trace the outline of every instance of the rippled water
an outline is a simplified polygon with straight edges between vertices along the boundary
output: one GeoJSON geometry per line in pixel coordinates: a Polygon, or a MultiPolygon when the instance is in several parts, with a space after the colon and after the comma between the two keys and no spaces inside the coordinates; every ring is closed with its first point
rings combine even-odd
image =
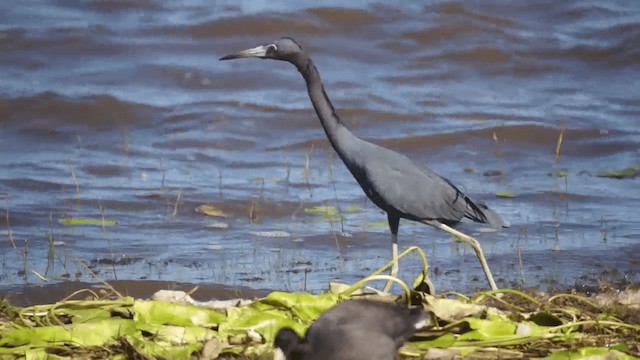
{"type": "MultiPolygon", "coordinates": [[[[640,163],[640,47],[640,6],[630,1],[433,2],[426,6],[359,1],[348,3],[328,0],[322,8],[309,1],[196,1],[169,2],[149,0],[67,1],[0,2],[0,222],[1,284],[5,289],[18,284],[43,282],[36,273],[53,282],[65,278],[93,281],[85,264],[101,278],[165,280],[296,290],[321,290],[331,280],[353,282],[385,263],[390,254],[386,217],[369,202],[329,146],[308,99],[302,78],[288,63],[253,60],[218,62],[218,57],[286,35],[295,37],[311,53],[331,97],[345,123],[358,135],[397,150],[448,177],[475,198],[484,200],[513,224],[501,233],[486,232],[475,224],[461,224],[460,229],[478,236],[499,284],[542,287],[593,284],[595,279],[640,282],[640,185],[637,178],[619,180],[594,176],[600,171],[625,168],[640,163]],[[60,219],[116,220],[117,226],[64,225],[60,219]],[[213,204],[229,217],[213,219],[194,210],[204,203],[213,204]],[[313,206],[335,206],[342,215],[342,222],[310,211],[313,206]],[[500,191],[516,192],[516,198],[496,198],[500,191]],[[282,232],[283,237],[255,236],[268,231],[282,232]],[[554,156],[562,128],[560,157],[554,156]],[[568,177],[549,176],[565,168],[568,177]]],[[[462,291],[486,286],[473,252],[433,228],[402,222],[399,246],[420,245],[427,251],[438,287],[462,291]]],[[[420,266],[414,257],[401,263],[401,274],[410,279],[420,266]]]]}

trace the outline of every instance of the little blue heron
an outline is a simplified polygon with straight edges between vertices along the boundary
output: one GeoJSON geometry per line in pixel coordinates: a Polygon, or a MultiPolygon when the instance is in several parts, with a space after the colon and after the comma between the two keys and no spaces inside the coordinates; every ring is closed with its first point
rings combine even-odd
{"type": "Polygon", "coordinates": [[[275,349],[274,360],[395,360],[399,349],[414,334],[416,329],[422,328],[428,324],[427,314],[421,307],[411,308],[398,304],[369,300],[350,300],[341,303],[331,308],[314,321],[302,339],[295,331],[289,328],[283,328],[278,331],[274,343],[275,349]]]}
{"type": "MultiPolygon", "coordinates": [[[[419,167],[404,155],[356,137],[341,121],[327,95],[318,71],[312,61],[295,40],[286,36],[271,43],[224,56],[219,60],[226,60],[242,58],[260,58],[286,61],[294,65],[306,81],[308,93],[316,113],[332,146],[371,201],[387,214],[392,243],[392,255],[395,260],[398,255],[397,238],[400,218],[402,218],[427,224],[448,232],[474,248],[492,290],[497,289],[493,277],[477,240],[451,227],[464,218],[480,223],[484,223],[495,229],[507,228],[510,224],[483,203],[471,199],[463,193],[449,180],[440,176],[427,167],[419,167]]],[[[398,271],[397,261],[393,262],[390,274],[395,277],[398,271]]],[[[389,290],[392,284],[390,280],[384,288],[385,292],[389,290]]]]}

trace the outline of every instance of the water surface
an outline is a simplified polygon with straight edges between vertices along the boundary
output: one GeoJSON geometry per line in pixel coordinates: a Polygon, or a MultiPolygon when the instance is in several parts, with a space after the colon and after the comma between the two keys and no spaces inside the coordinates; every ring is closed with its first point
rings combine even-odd
{"type": "MultiPolygon", "coordinates": [[[[427,5],[366,1],[325,3],[273,1],[198,1],[167,2],[148,0],[72,2],[41,0],[25,4],[12,1],[0,3],[0,253],[2,257],[0,284],[4,289],[26,284],[44,284],[36,273],[53,282],[76,280],[94,282],[91,272],[106,280],[159,280],[274,289],[319,291],[330,281],[353,282],[384,264],[390,254],[386,216],[369,202],[330,147],[310,105],[302,78],[289,63],[253,60],[218,62],[218,57],[286,35],[295,37],[312,56],[342,120],[358,135],[404,153],[451,179],[475,199],[483,200],[512,223],[512,228],[496,234],[474,224],[461,224],[460,229],[479,238],[500,286],[567,287],[605,281],[640,281],[640,185],[637,179],[618,180],[594,176],[600,171],[624,168],[639,163],[640,73],[640,8],[632,1],[534,1],[518,4],[496,0],[479,2],[434,1],[427,5]],[[107,219],[118,225],[63,225],[61,219],[107,219]],[[228,217],[213,218],[194,211],[200,204],[213,204],[228,217]],[[342,220],[307,211],[314,206],[335,206],[342,220]],[[494,194],[507,191],[519,196],[501,199],[494,194]],[[274,230],[283,237],[256,236],[274,230]],[[554,155],[562,131],[559,158],[554,155]],[[563,169],[568,177],[550,176],[563,169]]],[[[487,286],[473,252],[435,229],[403,221],[400,230],[400,246],[420,245],[428,253],[437,287],[462,291],[487,286]]],[[[401,263],[401,275],[409,281],[421,267],[415,257],[401,263]]]]}

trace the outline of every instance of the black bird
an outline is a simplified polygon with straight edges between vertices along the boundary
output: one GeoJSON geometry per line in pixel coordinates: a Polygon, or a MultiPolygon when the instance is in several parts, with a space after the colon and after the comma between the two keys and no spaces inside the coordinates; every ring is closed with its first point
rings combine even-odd
{"type": "Polygon", "coordinates": [[[275,349],[274,360],[395,360],[399,349],[405,341],[412,337],[416,330],[428,324],[428,318],[426,313],[421,307],[411,308],[401,305],[369,300],[348,300],[331,308],[314,321],[307,331],[305,337],[301,338],[295,331],[289,328],[281,328],[276,336],[274,343],[275,349]]]}
{"type": "MultiPolygon", "coordinates": [[[[317,69],[300,45],[293,38],[283,37],[271,43],[222,57],[220,60],[226,60],[251,57],[286,61],[294,65],[306,81],[308,93],[317,115],[332,146],[372,202],[387,213],[392,243],[392,254],[394,259],[398,256],[397,237],[400,218],[424,223],[446,231],[472,246],[478,257],[492,289],[497,289],[479,243],[473,238],[450,227],[464,218],[480,223],[484,223],[495,229],[509,227],[508,223],[483,203],[471,199],[463,193],[449,180],[440,176],[430,169],[418,167],[414,162],[404,155],[358,138],[342,123],[328,97],[317,69]]],[[[398,266],[395,261],[390,272],[392,276],[397,276],[398,266]]],[[[392,282],[388,282],[384,290],[389,291],[392,282]]]]}

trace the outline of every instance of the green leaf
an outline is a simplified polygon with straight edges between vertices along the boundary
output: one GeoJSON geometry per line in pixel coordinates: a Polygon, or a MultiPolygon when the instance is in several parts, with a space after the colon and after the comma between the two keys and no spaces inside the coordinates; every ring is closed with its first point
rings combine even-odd
{"type": "Polygon", "coordinates": [[[329,222],[335,222],[345,219],[336,208],[332,206],[316,206],[304,209],[304,213],[309,213],[322,215],[323,220],[329,222]]]}
{"type": "Polygon", "coordinates": [[[281,179],[277,177],[268,178],[260,177],[256,177],[252,179],[250,179],[254,182],[260,183],[267,182],[277,183],[281,181],[281,179]]]}
{"type": "Polygon", "coordinates": [[[426,349],[435,347],[438,348],[448,348],[452,346],[456,341],[456,336],[451,333],[446,333],[432,340],[428,340],[412,342],[411,344],[421,349],[426,349]]]}
{"type": "MultiPolygon", "coordinates": [[[[130,336],[126,336],[125,339],[134,347],[137,352],[144,354],[146,358],[185,359],[190,359],[192,353],[199,351],[202,347],[202,343],[192,343],[184,345],[178,345],[178,346],[167,343],[152,341],[140,336],[136,337],[130,336]]],[[[134,358],[141,358],[137,356],[134,358]]]]}
{"type": "Polygon", "coordinates": [[[245,335],[249,329],[259,333],[264,339],[266,343],[272,344],[279,329],[283,327],[289,327],[303,335],[307,326],[291,318],[287,312],[277,310],[265,311],[250,307],[237,307],[228,309],[228,319],[220,325],[219,330],[220,334],[224,337],[231,335],[245,335]]]}
{"type": "Polygon", "coordinates": [[[48,353],[47,348],[43,348],[39,348],[27,349],[24,353],[24,360],[38,360],[42,359],[53,360],[65,360],[69,357],[59,356],[54,354],[48,353]]]}
{"type": "Polygon", "coordinates": [[[111,311],[107,308],[97,307],[99,308],[77,309],[61,309],[61,311],[56,314],[66,314],[70,316],[73,323],[84,323],[97,320],[98,319],[111,319],[111,311]]]}
{"type": "Polygon", "coordinates": [[[637,358],[618,351],[600,347],[585,347],[575,350],[564,350],[555,352],[545,359],[554,360],[565,360],[584,359],[588,358],[591,359],[595,358],[602,359],[608,359],[610,358],[620,360],[628,360],[637,359],[637,358]]]}
{"type": "Polygon", "coordinates": [[[514,198],[518,196],[518,194],[512,192],[506,191],[499,191],[501,192],[496,192],[496,196],[504,198],[514,198]]]}
{"type": "Polygon", "coordinates": [[[640,169],[633,167],[621,169],[619,170],[601,171],[595,174],[597,177],[612,178],[619,179],[632,178],[636,177],[639,173],[640,169]]]}
{"type": "Polygon", "coordinates": [[[138,300],[134,304],[134,319],[139,322],[166,325],[189,326],[196,326],[215,327],[227,318],[225,315],[217,311],[190,305],[182,305],[166,302],[138,300]]]}
{"type": "Polygon", "coordinates": [[[0,341],[0,347],[12,347],[25,345],[36,346],[52,346],[58,344],[72,343],[77,345],[88,346],[102,346],[117,340],[121,335],[135,333],[136,323],[127,319],[109,319],[88,323],[75,324],[68,326],[52,326],[29,328],[22,328],[4,333],[0,341]]]}
{"type": "Polygon", "coordinates": [[[360,206],[357,205],[357,204],[353,204],[351,205],[345,209],[345,212],[354,213],[352,212],[357,212],[361,210],[360,206]]]}
{"type": "Polygon", "coordinates": [[[423,295],[428,304],[428,308],[432,312],[440,319],[450,322],[455,322],[471,316],[479,316],[488,310],[486,306],[471,303],[467,303],[452,299],[446,298],[440,298],[429,295],[423,295]]]}
{"type": "Polygon", "coordinates": [[[339,294],[324,293],[316,295],[305,293],[272,292],[265,298],[259,301],[259,304],[266,305],[277,308],[289,310],[294,316],[303,321],[311,321],[315,319],[322,313],[337,303],[339,298],[339,294]]]}
{"type": "Polygon", "coordinates": [[[332,206],[316,206],[312,207],[303,209],[305,213],[309,213],[328,214],[337,214],[338,212],[336,208],[332,206]]]}
{"type": "Polygon", "coordinates": [[[110,226],[117,225],[117,221],[105,219],[73,218],[61,218],[57,220],[61,224],[67,226],[79,226],[83,225],[102,226],[110,226]]]}
{"type": "Polygon", "coordinates": [[[183,345],[195,342],[203,342],[214,338],[218,333],[205,327],[191,326],[184,326],[161,325],[145,323],[140,323],[136,326],[138,330],[151,334],[155,342],[165,342],[173,346],[178,345],[183,345]]]}
{"type": "Polygon", "coordinates": [[[366,223],[360,225],[361,227],[366,228],[385,227],[389,226],[387,225],[389,224],[385,221],[380,221],[376,222],[366,223]]]}
{"type": "Polygon", "coordinates": [[[513,336],[516,332],[516,325],[510,320],[493,313],[489,313],[488,319],[470,318],[465,319],[465,320],[473,330],[463,334],[458,339],[459,341],[472,340],[488,340],[503,336],[513,336]]]}
{"type": "Polygon", "coordinates": [[[330,215],[328,214],[324,214],[323,216],[323,220],[329,222],[338,222],[345,219],[345,217],[339,214],[330,215]]]}
{"type": "Polygon", "coordinates": [[[534,322],[530,321],[524,321],[517,324],[516,334],[524,338],[525,337],[535,336],[549,333],[549,327],[540,325],[534,322]]]}
{"type": "Polygon", "coordinates": [[[558,169],[560,170],[556,170],[550,173],[549,172],[549,176],[556,177],[568,177],[569,175],[567,169],[558,169]]]}

